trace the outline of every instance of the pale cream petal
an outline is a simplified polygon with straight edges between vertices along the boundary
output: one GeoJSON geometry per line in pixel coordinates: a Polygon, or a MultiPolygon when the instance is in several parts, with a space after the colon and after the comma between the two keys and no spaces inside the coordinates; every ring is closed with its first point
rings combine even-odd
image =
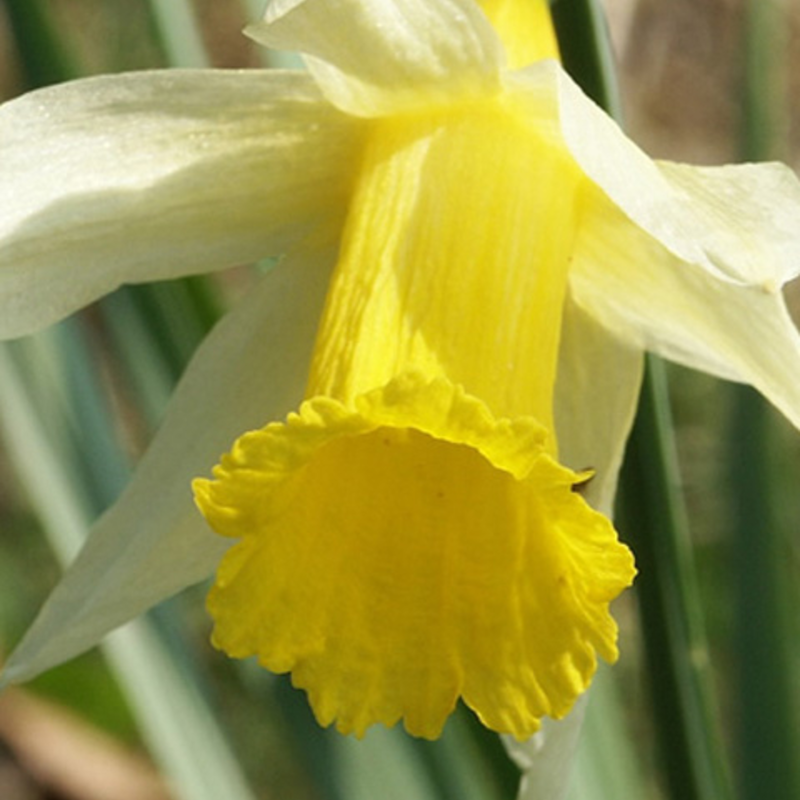
{"type": "Polygon", "coordinates": [[[557,77],[560,127],[568,148],[587,176],[638,226],[649,233],[677,257],[701,266],[710,274],[737,283],[759,285],[774,289],[800,272],[800,182],[787,166],[775,163],[701,167],[653,161],[629,140],[610,117],[585,96],[573,81],[559,68],[551,66],[557,77]]]}
{"type": "Polygon", "coordinates": [[[625,446],[637,407],[643,367],[643,354],[641,349],[613,335],[568,298],[565,305],[554,406],[560,461],[576,471],[593,470],[594,475],[581,491],[591,506],[611,517],[618,475],[623,459],[625,446]]]}
{"type": "Polygon", "coordinates": [[[6,665],[2,680],[12,682],[27,679],[92,647],[108,632],[176,592],[211,575],[228,544],[210,531],[194,505],[190,484],[195,476],[206,473],[241,432],[283,416],[302,400],[311,352],[334,253],[328,249],[281,264],[263,278],[255,292],[220,323],[201,347],[181,381],[160,430],[122,497],[92,529],[88,543],[52,594],[31,628],[6,665]]]}
{"type": "Polygon", "coordinates": [[[213,270],[284,252],[321,227],[332,242],[338,235],[359,149],[362,124],[332,108],[322,97],[309,76],[300,72],[172,70],[102,77],[65,84],[31,93],[0,107],[0,299],[0,337],[25,334],[53,322],[125,282],[139,282],[213,270]]]}
{"type": "Polygon", "coordinates": [[[502,740],[510,756],[522,772],[517,800],[563,800],[570,785],[574,763],[587,706],[589,692],[585,692],[576,702],[569,714],[561,720],[546,718],[542,721],[542,728],[528,740],[519,742],[509,736],[503,736],[502,740]]]}
{"type": "MultiPolygon", "coordinates": [[[[739,283],[749,272],[749,256],[729,248],[721,253],[717,248],[724,242],[708,227],[720,217],[709,212],[712,204],[699,198],[695,183],[684,170],[673,174],[663,169],[628,139],[613,120],[586,96],[556,62],[541,62],[508,77],[507,82],[538,99],[539,104],[547,103],[568,149],[587,177],[640,228],[656,239],[677,258],[694,263],[722,279],[739,283]]],[[[763,174],[760,205],[767,203],[773,187],[783,185],[779,197],[790,202],[790,208],[782,212],[777,228],[784,229],[800,209],[800,191],[785,174],[779,176],[772,165],[763,174]]],[[[731,195],[740,198],[742,193],[731,190],[731,195]]],[[[784,248],[784,255],[791,256],[791,252],[784,248]]],[[[750,178],[748,185],[757,183],[750,178]]]]}
{"type": "Polygon", "coordinates": [[[656,162],[662,173],[676,189],[682,191],[682,199],[702,223],[703,248],[718,268],[736,280],[774,291],[800,273],[800,181],[789,167],[780,163],[740,164],[717,167],[700,167],[670,162],[656,162]]]}
{"type": "Polygon", "coordinates": [[[694,368],[755,386],[795,424],[800,426],[800,339],[778,290],[785,280],[797,274],[800,263],[800,185],[789,169],[773,164],[701,169],[652,161],[624,136],[616,124],[581,92],[556,63],[539,64],[508,77],[509,85],[529,94],[541,109],[549,105],[567,146],[588,179],[582,225],[569,281],[575,301],[621,339],[694,368]]]}
{"type": "Polygon", "coordinates": [[[262,44],[278,49],[300,51],[306,56],[308,65],[328,99],[342,109],[360,116],[373,117],[436,101],[446,101],[458,94],[483,92],[497,85],[499,71],[504,59],[503,49],[496,34],[474,0],[274,0],[267,8],[264,20],[249,27],[246,32],[262,44]]]}
{"type": "MultiPolygon", "coordinates": [[[[721,279],[700,265],[677,258],[674,253],[634,224],[595,187],[587,193],[584,220],[573,261],[570,284],[574,300],[604,326],[626,341],[693,368],[754,386],[795,424],[800,428],[800,337],[788,313],[780,290],[762,282],[750,286],[721,279]]],[[[731,209],[731,225],[745,211],[731,209]]]]}

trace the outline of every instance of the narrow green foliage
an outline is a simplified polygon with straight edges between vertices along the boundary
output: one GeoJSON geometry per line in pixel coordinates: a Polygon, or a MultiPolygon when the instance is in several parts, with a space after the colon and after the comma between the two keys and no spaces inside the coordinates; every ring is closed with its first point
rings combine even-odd
{"type": "Polygon", "coordinates": [[[707,646],[685,510],[679,487],[678,471],[663,363],[650,357],[636,421],[628,447],[618,508],[620,528],[636,554],[640,573],[637,582],[647,673],[651,691],[657,742],[665,783],[673,800],[723,800],[733,797],[715,705],[707,646]]]}
{"type": "Polygon", "coordinates": [[[77,70],[64,44],[57,34],[57,29],[46,9],[47,4],[41,0],[6,0],[5,7],[21,63],[24,84],[26,89],[32,89],[77,77],[77,70]]]}
{"type": "MultiPolygon", "coordinates": [[[[796,758],[800,743],[800,723],[795,675],[797,659],[796,592],[792,602],[790,540],[795,531],[787,526],[787,516],[777,512],[790,504],[798,476],[797,468],[791,463],[792,479],[780,479],[775,463],[778,427],[762,398],[749,388],[731,387],[732,411],[728,424],[727,453],[730,466],[730,518],[733,536],[736,670],[735,676],[737,773],[742,800],[760,800],[767,797],[800,798],[800,767],[796,758]]],[[[786,53],[785,26],[786,12],[782,4],[769,0],[749,0],[744,31],[745,74],[743,88],[742,155],[745,160],[763,160],[783,155],[786,90],[782,74],[786,53]]]]}
{"type": "Polygon", "coordinates": [[[209,65],[201,31],[189,0],[150,0],[149,4],[154,23],[155,34],[169,62],[173,66],[202,68],[209,65]]]}

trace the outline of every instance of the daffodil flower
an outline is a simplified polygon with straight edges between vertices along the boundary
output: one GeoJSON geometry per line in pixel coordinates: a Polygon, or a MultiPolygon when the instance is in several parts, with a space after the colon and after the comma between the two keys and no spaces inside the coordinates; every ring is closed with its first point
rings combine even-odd
{"type": "Polygon", "coordinates": [[[166,418],[123,498],[95,525],[87,544],[6,666],[6,681],[23,680],[94,645],[108,630],[217,570],[209,601],[216,645],[235,657],[253,656],[305,689],[320,722],[360,734],[373,722],[403,722],[411,733],[434,738],[460,697],[491,728],[523,739],[536,732],[543,717],[562,718],[589,685],[599,656],[616,659],[616,628],[608,604],[633,580],[633,564],[607,517],[647,349],[706,372],[753,385],[800,426],[800,342],[779,290],[800,268],[800,186],[790,170],[777,164],[698,168],[649,160],[559,67],[545,4],[498,0],[275,0],[250,34],[264,45],[303,53],[309,71],[165,71],[90,79],[30,94],[0,108],[0,289],[3,335],[18,336],[53,322],[121,284],[215,270],[276,253],[286,257],[212,332],[185,373],[166,418]],[[194,481],[197,503],[216,534],[195,510],[190,484],[229,449],[211,478],[194,481]]]}

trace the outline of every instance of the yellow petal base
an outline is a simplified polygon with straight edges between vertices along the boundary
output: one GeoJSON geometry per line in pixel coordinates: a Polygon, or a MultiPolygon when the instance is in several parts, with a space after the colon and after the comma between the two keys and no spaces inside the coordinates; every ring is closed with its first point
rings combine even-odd
{"type": "Polygon", "coordinates": [[[214,481],[195,481],[197,502],[213,527],[221,534],[242,539],[222,560],[207,606],[215,620],[214,644],[236,658],[254,655],[273,672],[291,671],[294,684],[305,689],[320,723],[360,735],[374,722],[392,725],[402,718],[409,733],[434,739],[461,696],[489,728],[524,738],[538,729],[541,716],[562,717],[588,685],[596,667],[596,652],[608,660],[616,659],[616,627],[607,605],[633,578],[632,558],[604,517],[590,509],[572,487],[583,477],[557,464],[546,451],[546,431],[532,419],[496,420],[483,404],[441,378],[432,382],[408,373],[356,400],[352,407],[326,397],[312,398],[285,421],[242,436],[217,469],[214,481]]]}
{"type": "Polygon", "coordinates": [[[479,4],[502,40],[505,48],[509,66],[514,69],[523,67],[542,59],[559,59],[559,50],[550,12],[549,0],[479,0],[479,4]]]}

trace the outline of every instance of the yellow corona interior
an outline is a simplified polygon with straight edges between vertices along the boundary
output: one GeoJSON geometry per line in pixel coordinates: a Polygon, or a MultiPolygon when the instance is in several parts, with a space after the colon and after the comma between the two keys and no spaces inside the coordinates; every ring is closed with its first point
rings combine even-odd
{"type": "Polygon", "coordinates": [[[276,672],[291,671],[294,684],[305,689],[320,723],[360,735],[375,721],[391,725],[402,719],[410,733],[434,739],[461,696],[488,727],[524,738],[536,730],[543,715],[562,716],[588,684],[596,667],[596,652],[611,661],[616,657],[616,627],[606,607],[631,577],[630,555],[618,544],[609,520],[591,510],[571,488],[583,477],[558,465],[544,450],[545,433],[534,420],[496,421],[485,406],[442,380],[426,383],[424,377],[407,375],[361,399],[352,410],[333,400],[309,400],[295,416],[242,437],[217,470],[216,482],[197,482],[198,502],[218,532],[242,539],[223,560],[207,605],[216,622],[213,643],[236,658],[256,655],[264,666],[276,672]]]}

